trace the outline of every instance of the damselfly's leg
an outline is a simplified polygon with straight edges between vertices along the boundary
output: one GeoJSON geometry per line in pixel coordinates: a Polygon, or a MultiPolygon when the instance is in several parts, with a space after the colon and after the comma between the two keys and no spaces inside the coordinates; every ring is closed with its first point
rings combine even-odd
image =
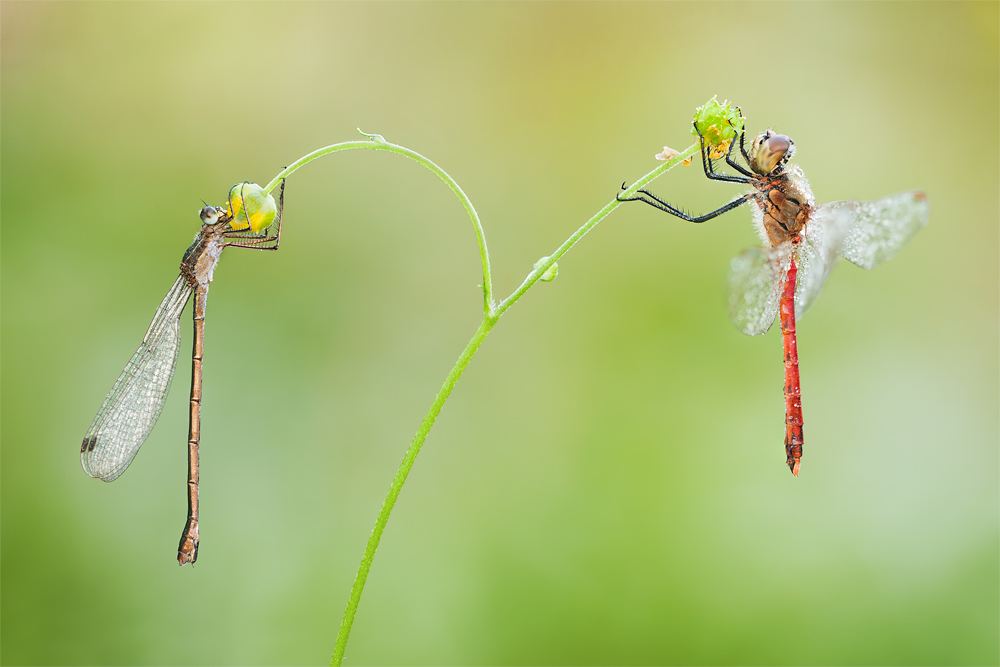
{"type": "MultiPolygon", "coordinates": [[[[626,198],[617,195],[616,199],[621,202],[632,201],[641,201],[658,209],[690,222],[699,223],[709,220],[738,207],[747,202],[754,194],[749,193],[734,200],[716,210],[700,216],[694,217],[669,204],[647,190],[637,190],[646,197],[637,196],[626,198]]],[[[623,182],[622,191],[627,189],[623,182]]]]}
{"type": "Polygon", "coordinates": [[[193,317],[194,321],[194,333],[190,403],[188,453],[188,514],[185,527],[180,540],[177,559],[180,565],[189,563],[193,564],[197,559],[199,543],[199,483],[200,479],[199,458],[201,401],[202,397],[202,368],[204,344],[204,325],[207,300],[208,287],[200,285],[196,288],[193,317]]]}
{"type": "Polygon", "coordinates": [[[237,239],[238,240],[225,243],[225,247],[245,248],[263,250],[277,250],[280,244],[280,237],[283,212],[283,195],[286,181],[282,178],[279,194],[279,198],[275,236],[259,235],[248,236],[235,232],[226,234],[227,238],[237,239]],[[275,245],[266,245],[272,243],[275,245]]]}

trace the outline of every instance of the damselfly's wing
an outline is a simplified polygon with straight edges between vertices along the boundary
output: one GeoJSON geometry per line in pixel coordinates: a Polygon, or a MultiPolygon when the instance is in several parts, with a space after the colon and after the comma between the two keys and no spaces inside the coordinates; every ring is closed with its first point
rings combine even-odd
{"type": "Polygon", "coordinates": [[[801,318],[818,295],[830,271],[838,258],[837,252],[858,216],[862,204],[854,201],[838,201],[822,205],[814,210],[793,252],[796,261],[797,271],[795,294],[796,319],[801,318]]]}
{"type": "Polygon", "coordinates": [[[90,476],[109,482],[121,475],[129,465],[152,429],[159,416],[169,390],[177,359],[180,339],[180,316],[193,290],[182,275],[177,280],[159,306],[142,343],[122,372],[97,414],[84,439],[81,449],[81,460],[84,471],[90,476]]]}
{"type": "Polygon", "coordinates": [[[757,247],[748,249],[732,260],[729,280],[730,302],[730,316],[735,325],[745,334],[754,335],[765,333],[774,321],[790,264],[791,254],[791,245],[786,243],[772,248],[757,247]]]}
{"type": "Polygon", "coordinates": [[[870,269],[893,256],[927,223],[929,214],[929,201],[922,191],[911,191],[892,195],[870,202],[859,202],[859,211],[855,222],[839,251],[844,258],[865,269],[870,269]]]}

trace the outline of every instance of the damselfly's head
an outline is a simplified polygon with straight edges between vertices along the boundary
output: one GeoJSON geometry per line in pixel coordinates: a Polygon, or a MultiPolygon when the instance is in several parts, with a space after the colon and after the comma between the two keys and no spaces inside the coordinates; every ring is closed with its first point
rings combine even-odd
{"type": "Polygon", "coordinates": [[[209,206],[205,206],[200,212],[199,214],[202,221],[203,225],[212,225],[217,223],[220,217],[220,210],[215,207],[209,206]]]}
{"type": "Polygon", "coordinates": [[[788,136],[776,133],[771,130],[766,130],[754,140],[751,150],[751,168],[759,174],[766,175],[780,171],[795,154],[795,146],[793,140],[788,136]]]}

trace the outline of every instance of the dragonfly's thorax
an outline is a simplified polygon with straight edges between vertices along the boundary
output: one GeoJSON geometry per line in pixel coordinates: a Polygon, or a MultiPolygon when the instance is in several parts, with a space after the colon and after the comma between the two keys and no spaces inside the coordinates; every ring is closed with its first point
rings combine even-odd
{"type": "Polygon", "coordinates": [[[205,287],[212,281],[214,269],[217,264],[225,245],[224,231],[227,226],[224,222],[216,225],[204,224],[192,244],[184,254],[180,267],[180,272],[192,287],[200,286],[205,287]]]}
{"type": "Polygon", "coordinates": [[[761,215],[759,219],[762,235],[767,243],[774,246],[796,238],[802,232],[812,213],[814,201],[810,188],[797,169],[761,178],[755,183],[756,191],[754,201],[761,215]]]}

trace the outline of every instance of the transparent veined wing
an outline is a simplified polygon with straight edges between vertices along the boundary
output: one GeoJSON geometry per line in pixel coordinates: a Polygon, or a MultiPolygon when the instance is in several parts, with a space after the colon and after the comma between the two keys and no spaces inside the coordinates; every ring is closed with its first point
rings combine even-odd
{"type": "Polygon", "coordinates": [[[839,251],[844,258],[865,269],[870,269],[893,256],[927,223],[929,215],[929,201],[922,191],[911,191],[892,195],[870,202],[858,202],[860,209],[855,222],[839,251]]]}
{"type": "Polygon", "coordinates": [[[732,260],[729,274],[730,313],[731,319],[741,332],[750,335],[763,334],[769,329],[775,318],[791,259],[791,244],[783,244],[772,248],[757,247],[748,249],[732,260]]]}
{"type": "Polygon", "coordinates": [[[815,209],[802,235],[801,241],[795,245],[794,253],[797,269],[795,296],[796,319],[800,319],[818,295],[830,271],[838,258],[838,252],[858,216],[861,204],[855,201],[838,201],[823,205],[815,209]]]}
{"type": "Polygon", "coordinates": [[[160,414],[168,392],[178,356],[180,337],[180,316],[192,292],[191,287],[182,275],[177,280],[159,306],[140,346],[126,366],[96,415],[83,441],[81,449],[81,461],[84,471],[90,476],[109,482],[121,475],[129,465],[152,429],[160,414]]]}

